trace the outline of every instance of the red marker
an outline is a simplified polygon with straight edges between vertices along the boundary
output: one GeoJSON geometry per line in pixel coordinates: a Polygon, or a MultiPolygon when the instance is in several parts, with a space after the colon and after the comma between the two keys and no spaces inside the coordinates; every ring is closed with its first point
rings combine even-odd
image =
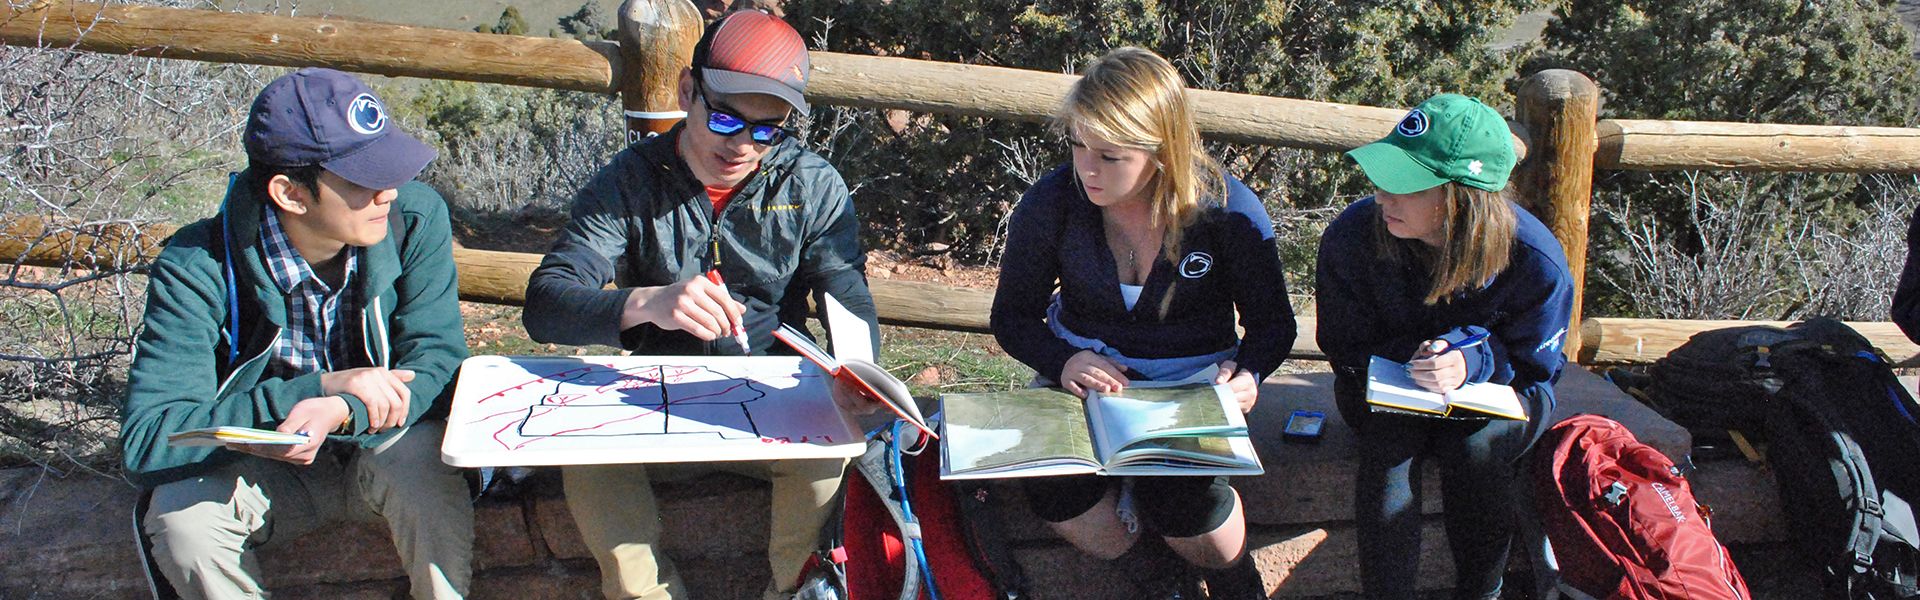
{"type": "MultiPolygon", "coordinates": [[[[733,334],[743,353],[744,354],[751,354],[749,339],[743,326],[739,324],[734,324],[732,328],[733,334]]],[[[706,274],[706,278],[712,283],[723,288],[725,287],[725,283],[717,269],[713,269],[706,274]]]]}

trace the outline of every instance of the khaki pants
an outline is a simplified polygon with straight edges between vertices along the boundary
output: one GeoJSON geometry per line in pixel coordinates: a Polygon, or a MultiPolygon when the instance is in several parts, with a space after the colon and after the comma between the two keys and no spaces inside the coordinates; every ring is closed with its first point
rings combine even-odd
{"type": "Polygon", "coordinates": [[[358,448],[344,465],[325,447],[312,465],[301,466],[252,456],[208,474],[159,486],[154,491],[143,528],[153,541],[153,559],[183,598],[224,600],[265,597],[255,550],[270,544],[290,542],[333,521],[387,522],[416,599],[458,599],[466,593],[470,579],[474,515],[466,481],[458,469],[442,463],[439,452],[444,428],[443,422],[420,422],[376,448],[358,448]]]}
{"type": "MultiPolygon", "coordinates": [[[[686,600],[687,592],[671,562],[657,551],[661,524],[646,465],[588,465],[563,467],[564,489],[573,517],[601,570],[604,595],[611,600],[686,600]]],[[[770,536],[768,554],[772,580],[764,595],[769,599],[790,596],[804,563],[816,548],[821,528],[829,514],[846,462],[840,459],[812,460],[752,461],[658,467],[663,475],[688,476],[722,469],[772,482],[770,536]]]]}

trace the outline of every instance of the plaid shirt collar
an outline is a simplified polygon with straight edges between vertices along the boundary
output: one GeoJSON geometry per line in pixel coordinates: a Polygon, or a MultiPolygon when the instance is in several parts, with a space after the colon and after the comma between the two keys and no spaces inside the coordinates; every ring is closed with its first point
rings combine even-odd
{"type": "Polygon", "coordinates": [[[287,321],[285,331],[272,348],[271,371],[277,375],[290,377],[312,372],[340,370],[348,368],[345,319],[341,315],[359,315],[361,302],[356,279],[361,248],[346,246],[344,285],[335,291],[317,276],[308,262],[291,245],[275,211],[270,207],[264,212],[261,245],[270,276],[287,297],[287,321]]]}

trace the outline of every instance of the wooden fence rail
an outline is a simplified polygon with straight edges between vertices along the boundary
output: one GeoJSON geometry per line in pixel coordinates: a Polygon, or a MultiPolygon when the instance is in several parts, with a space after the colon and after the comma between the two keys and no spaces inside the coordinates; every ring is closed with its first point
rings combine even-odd
{"type": "MultiPolygon", "coordinates": [[[[685,0],[627,0],[620,13],[622,44],[487,34],[396,25],[57,0],[0,8],[0,44],[194,60],[288,66],[325,66],[347,71],[622,94],[632,135],[661,131],[676,121],[667,88],[675,65],[684,64],[699,22],[685,0]]],[[[1515,142],[1524,157],[1530,138],[1543,148],[1515,172],[1520,201],[1547,222],[1566,249],[1573,273],[1583,274],[1592,171],[1597,169],[1699,169],[1920,173],[1920,129],[1842,127],[1595,119],[1599,91],[1585,76],[1569,71],[1547,71],[1532,76],[1522,87],[1515,142]]],[[[816,103],[1038,121],[1048,117],[1077,76],[988,66],[815,52],[808,97],[816,103]]],[[[1200,127],[1213,140],[1333,151],[1348,150],[1376,139],[1401,117],[1403,110],[1197,90],[1192,93],[1200,127]]],[[[885,323],[983,332],[990,291],[876,280],[873,287],[885,323]]],[[[463,299],[516,305],[537,256],[460,250],[463,299]]],[[[1581,318],[1578,296],[1566,346],[1588,361],[1640,361],[1652,351],[1643,339],[1631,355],[1611,349],[1622,337],[1581,318]]],[[[1305,318],[1296,357],[1317,357],[1310,320],[1305,318]]],[[[32,254],[7,250],[10,241],[0,240],[0,258],[32,254]]]]}
{"type": "MultiPolygon", "coordinates": [[[[624,60],[617,44],[456,31],[386,24],[83,2],[43,1],[0,8],[0,44],[33,47],[68,47],[92,52],[282,66],[322,66],[363,73],[496,83],[617,94],[624,60]]],[[[1706,169],[1920,173],[1920,129],[1628,120],[1599,120],[1596,169],[1706,169]]],[[[822,104],[895,109],[1034,121],[1049,116],[1075,76],[1017,69],[814,51],[809,100],[822,104]]],[[[1323,150],[1346,150],[1377,139],[1403,114],[1403,110],[1200,90],[1194,98],[1203,132],[1217,140],[1323,150]]]]}
{"type": "MultiPolygon", "coordinates": [[[[152,260],[174,228],[164,225],[103,225],[79,229],[51,226],[36,216],[17,216],[0,220],[0,262],[59,268],[110,268],[144,264],[152,260]]],[[[894,325],[986,333],[993,291],[924,283],[874,279],[870,283],[882,323],[894,325]]],[[[1595,318],[1585,320],[1577,359],[1586,365],[1630,365],[1651,363],[1699,331],[1764,322],[1595,318]]],[[[541,258],[539,254],[454,249],[462,300],[517,306],[523,304],[526,280],[541,258]]],[[[1891,322],[1849,323],[1885,351],[1900,367],[1920,367],[1920,347],[1907,340],[1891,322]]],[[[1325,360],[1315,341],[1316,319],[1311,316],[1297,317],[1299,332],[1292,355],[1296,359],[1325,360]]]]}

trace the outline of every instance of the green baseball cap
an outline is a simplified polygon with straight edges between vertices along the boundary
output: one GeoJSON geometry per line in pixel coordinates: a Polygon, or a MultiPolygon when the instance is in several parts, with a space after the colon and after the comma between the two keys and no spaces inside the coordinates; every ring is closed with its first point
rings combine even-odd
{"type": "Polygon", "coordinates": [[[1456,94],[1439,94],[1427,100],[1408,113],[1388,136],[1378,141],[1347,152],[1379,190],[1397,194],[1415,193],[1451,181],[1493,192],[1503,191],[1517,161],[1506,120],[1496,111],[1476,99],[1456,94]]]}

